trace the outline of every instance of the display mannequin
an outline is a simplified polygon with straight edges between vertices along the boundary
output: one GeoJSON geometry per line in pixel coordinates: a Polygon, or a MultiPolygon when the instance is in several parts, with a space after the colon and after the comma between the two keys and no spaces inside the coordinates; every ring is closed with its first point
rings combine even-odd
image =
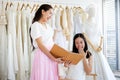
{"type": "MultiPolygon", "coordinates": [[[[113,74],[112,70],[111,70],[109,65],[105,57],[102,52],[103,52],[102,49],[103,37],[101,36],[100,29],[97,25],[96,22],[95,18],[96,16],[96,7],[98,7],[93,4],[92,4],[88,6],[86,12],[88,13],[88,17],[84,25],[85,30],[84,35],[85,36],[87,41],[89,45],[89,48],[92,54],[94,59],[93,60],[93,68],[92,73],[98,74],[97,75],[97,80],[115,80],[114,74],[113,74]]],[[[87,77],[88,79],[86,80],[93,80],[89,78],[91,77],[87,77]]]]}

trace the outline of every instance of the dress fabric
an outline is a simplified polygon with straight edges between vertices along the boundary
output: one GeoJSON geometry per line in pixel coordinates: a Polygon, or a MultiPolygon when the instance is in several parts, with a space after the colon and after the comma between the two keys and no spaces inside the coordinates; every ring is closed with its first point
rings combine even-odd
{"type": "Polygon", "coordinates": [[[8,22],[7,26],[8,32],[7,30],[8,34],[8,79],[13,80],[15,80],[15,73],[17,73],[18,69],[18,61],[16,49],[16,15],[15,8],[16,7],[12,6],[8,8],[10,9],[7,10],[7,18],[8,22]]]}
{"type": "Polygon", "coordinates": [[[68,50],[71,51],[72,51],[73,39],[74,34],[73,36],[74,32],[74,26],[73,17],[73,13],[72,8],[67,8],[66,11],[67,15],[67,19],[69,32],[70,34],[69,35],[68,46],[68,50]]]}
{"type": "MultiPolygon", "coordinates": [[[[88,43],[89,47],[89,49],[93,56],[93,69],[92,73],[96,73],[97,75],[97,80],[116,80],[114,75],[108,63],[106,58],[105,57],[103,53],[103,51],[99,52],[95,52],[95,50],[93,50],[93,47],[92,49],[88,43]]],[[[101,34],[98,27],[96,26],[97,25],[91,22],[86,22],[85,27],[84,25],[85,29],[85,32],[91,41],[94,46],[99,46],[98,43],[99,45],[100,38],[100,34],[101,34]]],[[[86,80],[91,80],[93,79],[89,79],[89,78],[86,80]]]]}
{"type": "MultiPolygon", "coordinates": [[[[56,11],[55,14],[56,12],[55,19],[55,27],[57,28],[55,28],[57,31],[55,38],[55,43],[61,47],[65,49],[67,49],[66,44],[67,46],[66,38],[63,32],[60,22],[60,17],[62,16],[61,13],[62,10],[60,8],[56,8],[55,11],[56,11]]],[[[65,70],[66,72],[66,69],[63,64],[58,64],[58,69],[59,75],[62,79],[63,78],[66,76],[65,70]]]]}
{"type": "Polygon", "coordinates": [[[17,14],[17,43],[18,41],[17,46],[17,50],[18,60],[18,64],[19,70],[17,74],[17,78],[15,79],[20,80],[25,80],[25,69],[23,55],[23,50],[22,37],[21,23],[21,11],[18,11],[17,14]]]}
{"type": "Polygon", "coordinates": [[[3,16],[0,15],[1,16],[0,21],[0,80],[7,80],[7,62],[6,58],[7,54],[7,39],[6,26],[7,22],[6,24],[6,16],[5,15],[3,16]]]}
{"type": "Polygon", "coordinates": [[[25,71],[28,72],[29,70],[29,63],[28,50],[28,39],[27,35],[28,37],[27,33],[28,35],[27,28],[27,17],[26,17],[28,13],[26,12],[28,11],[24,10],[23,9],[21,18],[22,20],[22,39],[23,43],[22,41],[23,45],[23,50],[24,56],[22,57],[24,57],[25,71]]]}
{"type": "Polygon", "coordinates": [[[75,12],[73,17],[74,25],[74,35],[78,33],[84,32],[84,27],[82,25],[82,19],[80,13],[76,12],[76,14],[75,12]]]}
{"type": "Polygon", "coordinates": [[[56,13],[55,20],[56,20],[55,25],[55,26],[57,30],[57,32],[55,38],[55,43],[64,48],[67,49],[66,46],[66,38],[64,34],[63,35],[63,31],[60,23],[61,11],[59,8],[56,13]]]}
{"type": "Polygon", "coordinates": [[[41,37],[42,41],[42,42],[46,47],[48,50],[52,50],[50,49],[52,48],[54,44],[53,39],[53,31],[50,26],[46,24],[47,28],[44,27],[44,25],[43,27],[41,23],[35,22],[31,25],[31,36],[33,40],[33,45],[35,46],[35,50],[33,51],[34,55],[31,74],[30,80],[58,80],[58,67],[57,63],[53,61],[44,54],[46,53],[44,53],[39,49],[37,44],[35,40],[36,39],[40,37],[41,37]]]}
{"type": "Polygon", "coordinates": [[[85,80],[85,77],[86,75],[84,70],[83,61],[82,59],[77,65],[70,65],[70,66],[67,72],[66,78],[69,80],[85,80]]]}

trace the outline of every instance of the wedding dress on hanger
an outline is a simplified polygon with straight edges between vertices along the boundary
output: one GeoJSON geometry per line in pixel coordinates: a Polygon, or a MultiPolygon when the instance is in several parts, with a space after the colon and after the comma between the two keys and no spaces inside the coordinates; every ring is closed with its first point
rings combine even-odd
{"type": "Polygon", "coordinates": [[[73,40],[74,32],[74,26],[73,17],[73,13],[72,8],[67,7],[66,9],[67,19],[68,25],[69,35],[68,39],[69,37],[68,42],[68,50],[71,51],[72,51],[73,40]]]}
{"type": "MultiPolygon", "coordinates": [[[[96,73],[97,75],[97,80],[116,80],[114,75],[108,63],[106,58],[105,57],[103,53],[103,51],[97,51],[94,49],[93,48],[89,43],[89,49],[93,56],[93,69],[92,73],[96,73]]],[[[88,17],[88,18],[85,24],[84,23],[85,33],[86,34],[88,38],[91,42],[93,45],[94,46],[95,46],[99,47],[99,43],[101,35],[100,28],[98,28],[97,24],[96,26],[95,15],[95,6],[92,5],[87,8],[88,10],[87,9],[88,17]]],[[[89,79],[89,78],[86,80],[91,80],[93,79],[89,79]]]]}
{"type": "Polygon", "coordinates": [[[18,60],[19,70],[17,74],[17,78],[15,79],[20,80],[26,79],[25,78],[25,69],[24,65],[23,52],[23,48],[22,39],[22,35],[21,22],[21,15],[22,17],[21,11],[19,6],[18,4],[17,19],[16,17],[17,25],[16,29],[17,31],[17,40],[18,44],[17,42],[17,48],[18,60]]]}
{"type": "MultiPolygon", "coordinates": [[[[61,20],[62,12],[61,14],[62,9],[57,7],[55,10],[55,20],[54,18],[55,22],[56,35],[55,38],[55,43],[65,49],[66,49],[66,44],[65,46],[66,42],[65,44],[66,40],[65,35],[63,33],[61,24],[60,20],[61,22],[60,18],[61,20]]],[[[65,74],[66,75],[64,68],[65,69],[63,65],[64,64],[58,64],[58,69],[59,75],[61,78],[65,78],[65,74]]]]}
{"type": "Polygon", "coordinates": [[[13,80],[15,80],[15,74],[18,70],[18,62],[16,48],[16,17],[15,6],[11,5],[13,6],[9,6],[6,12],[7,14],[7,19],[8,23],[7,27],[8,39],[8,79],[13,80]]]}
{"type": "Polygon", "coordinates": [[[5,7],[2,2],[2,10],[0,14],[0,80],[7,80],[7,35],[6,28],[7,22],[5,12],[5,7]]]}
{"type": "Polygon", "coordinates": [[[73,10],[74,14],[73,18],[74,22],[74,34],[83,32],[84,31],[84,27],[82,25],[82,17],[80,13],[78,13],[80,12],[75,10],[77,9],[73,10]]]}

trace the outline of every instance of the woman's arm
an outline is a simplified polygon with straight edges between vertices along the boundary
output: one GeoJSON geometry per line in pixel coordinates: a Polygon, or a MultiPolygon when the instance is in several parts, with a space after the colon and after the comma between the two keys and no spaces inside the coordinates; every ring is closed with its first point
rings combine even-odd
{"type": "Polygon", "coordinates": [[[86,73],[86,74],[90,74],[92,70],[93,58],[91,55],[88,59],[88,63],[86,57],[84,57],[83,61],[84,69],[86,73]]]}
{"type": "Polygon", "coordinates": [[[52,60],[58,62],[58,61],[49,51],[42,43],[41,38],[37,38],[36,41],[38,45],[38,46],[41,50],[42,52],[43,50],[43,54],[44,52],[46,56],[47,56],[52,60]]]}

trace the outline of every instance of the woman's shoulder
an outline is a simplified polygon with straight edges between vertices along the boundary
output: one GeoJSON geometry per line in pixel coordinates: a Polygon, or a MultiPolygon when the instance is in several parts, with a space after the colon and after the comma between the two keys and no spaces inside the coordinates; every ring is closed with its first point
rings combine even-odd
{"type": "Polygon", "coordinates": [[[34,26],[39,26],[40,25],[37,21],[33,23],[32,23],[31,27],[34,26]]]}
{"type": "Polygon", "coordinates": [[[35,22],[31,25],[31,29],[41,29],[41,27],[40,23],[36,21],[37,22],[35,22]]]}
{"type": "Polygon", "coordinates": [[[40,28],[41,24],[40,26],[39,22],[33,22],[35,23],[31,24],[31,31],[36,31],[41,30],[41,26],[40,28]]]}

